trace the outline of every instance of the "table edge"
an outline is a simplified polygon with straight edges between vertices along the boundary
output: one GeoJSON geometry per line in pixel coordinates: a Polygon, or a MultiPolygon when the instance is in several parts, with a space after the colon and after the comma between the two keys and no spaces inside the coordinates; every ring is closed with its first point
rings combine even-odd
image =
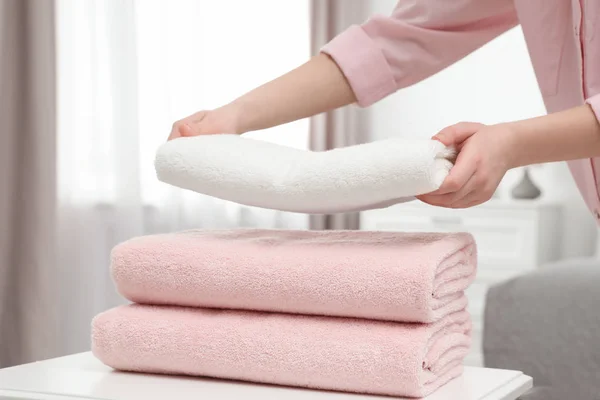
{"type": "Polygon", "coordinates": [[[480,400],[515,400],[521,395],[525,393],[533,387],[533,379],[529,376],[522,373],[520,375],[516,376],[510,381],[508,383],[488,394],[480,400]]]}

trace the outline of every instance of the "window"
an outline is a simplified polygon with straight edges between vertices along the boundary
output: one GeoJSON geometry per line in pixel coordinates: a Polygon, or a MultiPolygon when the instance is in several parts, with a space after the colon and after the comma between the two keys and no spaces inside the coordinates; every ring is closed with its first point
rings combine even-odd
{"type": "MultiPolygon", "coordinates": [[[[58,27],[59,131],[59,175],[61,199],[77,203],[113,203],[130,200],[159,206],[175,192],[156,180],[153,164],[155,149],[165,141],[174,121],[199,110],[217,107],[305,62],[310,52],[309,0],[259,0],[255,1],[235,0],[204,1],[196,0],[107,0],[97,1],[57,0],[58,27]]],[[[295,123],[248,135],[300,148],[307,148],[308,120],[295,123]]],[[[177,196],[184,199],[191,194],[178,191],[177,196]]]]}

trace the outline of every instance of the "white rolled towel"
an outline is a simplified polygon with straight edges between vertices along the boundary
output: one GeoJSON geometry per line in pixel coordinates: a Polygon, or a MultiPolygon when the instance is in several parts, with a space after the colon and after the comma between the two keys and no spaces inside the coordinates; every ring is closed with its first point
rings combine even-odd
{"type": "Polygon", "coordinates": [[[222,134],[180,138],[165,143],[157,151],[155,162],[157,177],[160,181],[199,193],[245,205],[277,210],[310,214],[324,214],[359,211],[387,207],[394,204],[413,200],[415,196],[431,192],[439,188],[451,169],[456,152],[438,141],[426,139],[388,139],[321,152],[306,151],[232,134],[222,134]]]}

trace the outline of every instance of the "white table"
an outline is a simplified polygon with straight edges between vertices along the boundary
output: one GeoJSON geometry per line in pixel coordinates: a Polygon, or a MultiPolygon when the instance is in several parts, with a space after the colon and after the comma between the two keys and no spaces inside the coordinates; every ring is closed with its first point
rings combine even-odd
{"type": "MultiPolygon", "coordinates": [[[[0,399],[59,400],[90,399],[133,400],[161,400],[170,399],[179,400],[222,399],[301,400],[305,399],[318,400],[380,400],[386,397],[370,396],[273,386],[211,379],[139,374],[116,372],[102,364],[88,352],[74,355],[0,370],[0,399]]],[[[467,367],[462,376],[449,383],[427,398],[427,400],[513,400],[532,387],[532,379],[518,371],[501,370],[467,367]]]]}

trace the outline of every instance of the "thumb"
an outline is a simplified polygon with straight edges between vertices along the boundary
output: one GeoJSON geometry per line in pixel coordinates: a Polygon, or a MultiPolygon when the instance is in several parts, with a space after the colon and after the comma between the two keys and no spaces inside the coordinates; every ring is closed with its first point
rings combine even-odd
{"type": "Polygon", "coordinates": [[[197,129],[193,129],[192,126],[191,127],[189,123],[182,123],[179,127],[179,133],[181,137],[188,137],[200,135],[202,133],[197,129]]]}
{"type": "Polygon", "coordinates": [[[203,110],[196,113],[190,116],[183,120],[181,126],[180,131],[180,135],[184,137],[197,136],[203,134],[205,130],[205,120],[208,112],[203,110]]]}
{"type": "Polygon", "coordinates": [[[168,141],[181,137],[196,136],[202,134],[200,127],[198,123],[202,121],[206,115],[206,111],[200,111],[183,119],[176,121],[173,125],[169,136],[168,141]]]}

